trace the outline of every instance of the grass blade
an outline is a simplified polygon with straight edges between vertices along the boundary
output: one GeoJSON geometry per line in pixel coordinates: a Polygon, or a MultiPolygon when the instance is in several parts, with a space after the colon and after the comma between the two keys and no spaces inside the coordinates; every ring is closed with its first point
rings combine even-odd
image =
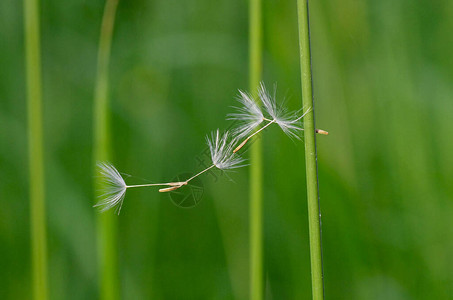
{"type": "MultiPolygon", "coordinates": [[[[107,0],[105,6],[101,29],[98,53],[97,72],[95,91],[94,108],[94,161],[108,161],[111,155],[110,150],[110,135],[109,120],[108,97],[108,79],[111,45],[114,23],[118,0],[107,0]]],[[[117,221],[114,214],[110,212],[98,215],[98,230],[97,234],[98,248],[98,256],[100,283],[100,299],[119,299],[119,283],[117,245],[117,221]]],[[[100,185],[100,178],[95,177],[95,183],[96,190],[100,185]]]]}
{"type": "MultiPolygon", "coordinates": [[[[259,300],[263,298],[263,264],[262,209],[262,151],[261,140],[256,138],[251,148],[250,195],[250,254],[250,299],[255,300],[259,300]]],[[[249,15],[249,77],[250,91],[256,94],[262,74],[262,5],[261,0],[250,0],[249,15]]]]}
{"type": "Polygon", "coordinates": [[[30,174],[30,215],[31,237],[33,293],[34,299],[48,299],[47,280],[47,245],[45,202],[45,190],[43,150],[42,107],[41,71],[40,50],[40,31],[39,4],[37,0],[24,0],[24,19],[26,59],[27,95],[28,117],[29,170],[30,174]]]}
{"type": "Polygon", "coordinates": [[[324,298],[321,237],[321,222],[318,189],[318,178],[314,113],[314,105],[312,89],[311,55],[310,50],[309,16],[308,10],[308,0],[297,0],[298,12],[299,38],[302,94],[303,108],[310,111],[304,118],[304,130],[305,152],[306,167],[307,191],[310,246],[311,269],[312,283],[312,291],[313,299],[319,300],[324,298]]]}

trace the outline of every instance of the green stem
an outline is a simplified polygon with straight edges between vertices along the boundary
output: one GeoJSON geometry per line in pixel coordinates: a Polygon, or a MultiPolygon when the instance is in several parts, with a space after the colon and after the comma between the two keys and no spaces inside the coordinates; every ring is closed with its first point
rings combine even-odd
{"type": "Polygon", "coordinates": [[[314,103],[312,89],[311,57],[310,48],[309,18],[308,9],[308,0],[297,0],[299,33],[300,57],[301,78],[303,107],[308,109],[308,113],[304,118],[304,130],[305,150],[307,189],[308,212],[310,247],[312,286],[313,299],[324,299],[324,290],[322,260],[321,233],[321,221],[318,191],[317,157],[316,150],[315,125],[314,118],[314,103]]]}
{"type": "Polygon", "coordinates": [[[33,291],[34,299],[48,299],[47,280],[46,218],[45,207],[45,194],[43,146],[42,113],[40,42],[39,5],[38,0],[24,0],[24,18],[26,61],[27,93],[28,117],[28,129],[30,188],[30,212],[32,265],[33,291]]]}
{"type": "MultiPolygon", "coordinates": [[[[261,140],[256,140],[251,147],[250,194],[250,275],[250,299],[255,300],[261,300],[263,297],[263,264],[262,209],[262,151],[261,140]]],[[[249,58],[250,62],[249,67],[249,78],[250,90],[256,93],[262,74],[262,29],[261,0],[250,0],[249,15],[249,58]]]]}
{"type": "MultiPolygon", "coordinates": [[[[101,29],[98,53],[97,73],[95,90],[94,109],[94,161],[108,161],[111,155],[110,148],[110,137],[108,99],[108,78],[111,43],[115,17],[118,0],[107,0],[105,6],[101,29]]],[[[117,245],[117,221],[114,215],[105,213],[98,216],[98,234],[97,232],[100,285],[100,299],[117,299],[119,296],[119,283],[117,245]]],[[[95,186],[98,187],[101,183],[99,177],[95,177],[95,186]]]]}

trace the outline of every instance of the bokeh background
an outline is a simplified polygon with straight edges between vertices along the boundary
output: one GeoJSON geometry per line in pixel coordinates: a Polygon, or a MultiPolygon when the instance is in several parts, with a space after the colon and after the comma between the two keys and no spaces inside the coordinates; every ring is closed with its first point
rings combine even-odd
{"type": "MultiPolygon", "coordinates": [[[[327,299],[453,299],[453,115],[453,1],[429,1],[385,0],[381,1],[325,0],[310,2],[310,14],[317,127],[330,131],[330,136],[318,136],[318,155],[322,217],[325,287],[327,299]]],[[[112,161],[120,171],[154,181],[168,180],[181,173],[200,170],[199,156],[205,150],[205,135],[217,128],[229,128],[224,116],[231,111],[238,89],[248,89],[248,1],[170,0],[120,1],[113,36],[110,76],[111,119],[114,156],[112,161]]],[[[93,207],[93,97],[98,41],[104,1],[43,1],[41,5],[45,159],[50,295],[52,299],[97,299],[98,293],[96,242],[96,211],[93,207]]],[[[120,216],[118,241],[121,297],[127,299],[248,299],[248,168],[221,177],[203,176],[205,190],[202,202],[193,209],[178,209],[167,196],[151,189],[129,190],[120,216]]],[[[31,299],[30,244],[23,16],[22,1],[2,0],[0,6],[0,299],[31,299]]],[[[264,133],[264,235],[266,299],[311,299],[303,142],[289,140],[277,127],[264,133]]],[[[268,86],[278,83],[278,96],[292,109],[301,108],[296,9],[296,1],[264,1],[264,80],[268,86]]]]}

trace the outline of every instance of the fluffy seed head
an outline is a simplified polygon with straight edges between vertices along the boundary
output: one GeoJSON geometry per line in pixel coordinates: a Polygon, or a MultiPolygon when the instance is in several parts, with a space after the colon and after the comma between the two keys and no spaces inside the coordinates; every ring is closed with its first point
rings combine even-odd
{"type": "Polygon", "coordinates": [[[221,136],[217,128],[217,131],[211,133],[211,137],[207,136],[206,138],[210,151],[212,162],[218,169],[224,170],[242,167],[245,160],[233,152],[236,140],[234,139],[231,141],[228,140],[228,131],[221,136]]]}
{"type": "Polygon", "coordinates": [[[246,93],[239,90],[240,96],[236,99],[243,105],[239,107],[234,107],[237,112],[228,115],[228,120],[235,120],[240,122],[240,125],[235,129],[234,134],[238,140],[239,139],[243,138],[255,130],[264,120],[264,116],[261,109],[251,95],[246,93]]]}
{"type": "Polygon", "coordinates": [[[98,162],[97,165],[99,173],[102,179],[101,184],[101,194],[98,196],[99,200],[97,204],[93,207],[100,207],[101,213],[114,207],[116,207],[117,213],[119,214],[122,206],[126,191],[127,186],[124,180],[120,174],[115,168],[114,166],[109,163],[105,162],[98,162]]]}
{"type": "Polygon", "coordinates": [[[280,127],[288,136],[293,137],[300,139],[298,132],[302,130],[300,120],[305,114],[299,117],[301,111],[292,112],[288,112],[285,106],[277,105],[276,100],[276,89],[274,89],[274,94],[270,95],[262,82],[260,85],[258,92],[260,98],[264,106],[266,111],[270,116],[280,127]]]}

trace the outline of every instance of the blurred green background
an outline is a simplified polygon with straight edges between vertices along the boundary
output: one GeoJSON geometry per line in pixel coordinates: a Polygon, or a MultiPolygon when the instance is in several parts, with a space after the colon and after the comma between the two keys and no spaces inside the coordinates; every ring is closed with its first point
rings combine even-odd
{"type": "MultiPolygon", "coordinates": [[[[330,131],[330,136],[318,136],[325,286],[327,299],[453,299],[453,138],[453,1],[367,0],[310,1],[310,14],[317,127],[330,131]]],[[[248,88],[248,3],[244,1],[174,0],[120,1],[113,38],[110,76],[114,164],[122,172],[155,181],[166,181],[181,173],[201,170],[198,158],[205,148],[205,135],[216,128],[227,129],[226,114],[232,111],[237,90],[248,88]]],[[[94,299],[98,298],[95,211],[93,207],[92,156],[93,95],[98,41],[104,1],[67,1],[41,1],[45,160],[50,298],[55,299],[94,299]]],[[[166,196],[151,189],[129,190],[118,221],[122,299],[248,299],[248,171],[245,167],[229,175],[235,182],[222,175],[217,181],[211,176],[202,177],[205,188],[203,201],[193,209],[179,209],[166,196]]],[[[31,299],[30,244],[23,20],[22,1],[2,0],[0,4],[0,299],[31,299]]],[[[292,141],[275,127],[263,134],[264,158],[264,242],[266,299],[311,299],[303,142],[292,141]]],[[[277,82],[279,99],[286,97],[290,109],[301,108],[296,9],[296,1],[264,1],[264,81],[270,86],[277,82]]]]}

